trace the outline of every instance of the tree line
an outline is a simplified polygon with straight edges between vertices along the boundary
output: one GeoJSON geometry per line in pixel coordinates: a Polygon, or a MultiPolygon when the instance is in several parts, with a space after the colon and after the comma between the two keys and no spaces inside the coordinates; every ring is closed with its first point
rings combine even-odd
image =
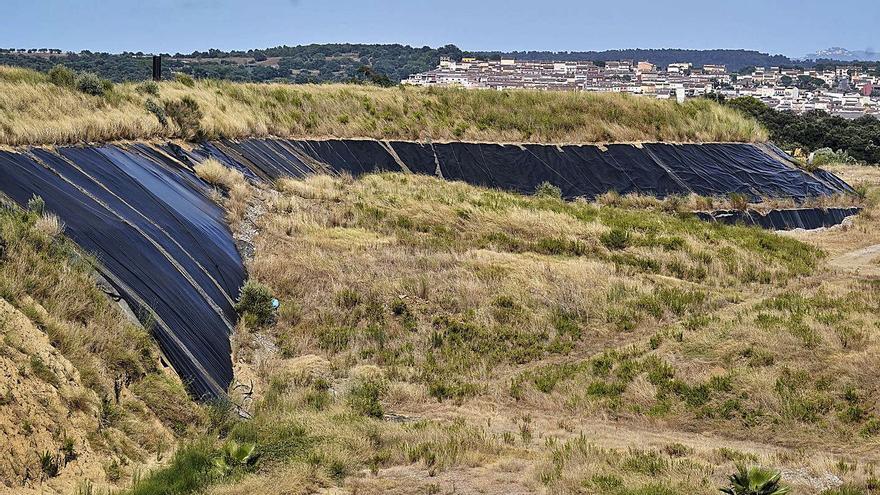
{"type": "MultiPolygon", "coordinates": [[[[392,44],[338,44],[285,45],[263,49],[225,51],[213,49],[188,53],[163,54],[163,76],[170,77],[172,72],[183,72],[194,77],[223,79],[241,82],[262,82],[277,81],[301,83],[346,82],[364,80],[364,67],[371,69],[369,74],[387,78],[392,83],[396,83],[415,73],[435,68],[442,56],[458,60],[466,56],[489,59],[508,58],[537,60],[591,61],[601,63],[606,60],[646,60],[661,66],[676,62],[691,62],[698,66],[709,64],[725,64],[731,72],[757,66],[810,66],[823,69],[834,62],[797,62],[780,55],[774,55],[748,50],[639,49],[575,52],[526,51],[520,52],[466,52],[451,44],[437,48],[392,44]]],[[[16,49],[0,49],[0,64],[25,67],[48,72],[56,63],[77,71],[88,71],[115,82],[145,80],[151,75],[150,55],[139,52],[124,52],[119,54],[85,51],[77,53],[63,53],[58,49],[31,49],[30,53],[16,49]]],[[[879,70],[880,64],[862,63],[869,70],[879,70]]]]}
{"type": "Polygon", "coordinates": [[[809,152],[824,148],[843,151],[857,160],[872,164],[880,164],[880,120],[873,116],[865,116],[855,119],[848,119],[819,110],[796,114],[790,111],[778,111],[766,105],[758,99],[751,97],[740,97],[727,100],[719,99],[725,104],[753,117],[768,129],[772,141],[785,149],[800,149],[809,152]]]}

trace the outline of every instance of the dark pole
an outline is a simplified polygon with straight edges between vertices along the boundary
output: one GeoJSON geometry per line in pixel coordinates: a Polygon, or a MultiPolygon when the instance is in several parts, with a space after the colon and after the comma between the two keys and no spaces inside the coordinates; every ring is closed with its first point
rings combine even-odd
{"type": "Polygon", "coordinates": [[[152,58],[152,79],[155,81],[161,81],[161,55],[154,55],[152,58]]]}

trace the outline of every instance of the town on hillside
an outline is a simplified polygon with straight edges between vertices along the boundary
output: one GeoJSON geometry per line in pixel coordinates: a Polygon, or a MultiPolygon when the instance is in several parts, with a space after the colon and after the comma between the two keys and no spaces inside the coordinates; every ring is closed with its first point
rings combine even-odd
{"type": "Polygon", "coordinates": [[[821,70],[797,68],[763,67],[749,68],[738,73],[729,72],[725,65],[705,65],[699,68],[690,63],[673,63],[664,68],[649,62],[628,60],[597,62],[583,61],[523,61],[507,58],[492,60],[462,58],[460,62],[443,56],[435,69],[412,75],[401,83],[422,86],[459,86],[464,88],[557,90],[603,92],[621,92],[663,99],[684,99],[715,94],[730,98],[748,96],[757,98],[772,108],[800,113],[817,110],[848,118],[856,118],[867,115],[880,116],[880,75],[871,74],[856,65],[839,65],[821,70]]]}

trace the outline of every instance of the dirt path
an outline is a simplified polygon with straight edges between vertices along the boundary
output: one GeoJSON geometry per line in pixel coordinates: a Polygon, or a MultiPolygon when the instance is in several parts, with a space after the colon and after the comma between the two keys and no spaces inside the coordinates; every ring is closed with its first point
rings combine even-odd
{"type": "Polygon", "coordinates": [[[880,276],[880,244],[876,244],[864,248],[844,253],[834,257],[828,260],[828,266],[835,269],[845,271],[856,274],[860,276],[880,276]]]}

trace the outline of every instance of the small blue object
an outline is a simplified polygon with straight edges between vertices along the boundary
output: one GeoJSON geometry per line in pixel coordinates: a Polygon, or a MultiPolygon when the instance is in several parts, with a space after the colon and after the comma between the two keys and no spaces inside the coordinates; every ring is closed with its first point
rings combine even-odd
{"type": "Polygon", "coordinates": [[[277,310],[279,308],[280,304],[279,300],[275,298],[273,298],[271,302],[273,310],[277,310]]]}

